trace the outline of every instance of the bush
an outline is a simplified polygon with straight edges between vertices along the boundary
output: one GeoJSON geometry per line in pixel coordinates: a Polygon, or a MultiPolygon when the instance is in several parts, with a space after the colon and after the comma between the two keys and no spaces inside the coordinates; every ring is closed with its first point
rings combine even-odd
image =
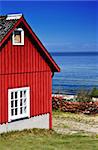
{"type": "Polygon", "coordinates": [[[95,87],[94,87],[91,92],[91,97],[98,97],[98,89],[95,87]]]}
{"type": "Polygon", "coordinates": [[[77,96],[76,101],[79,102],[91,102],[92,100],[91,94],[91,90],[80,90],[77,94],[77,96]]]}

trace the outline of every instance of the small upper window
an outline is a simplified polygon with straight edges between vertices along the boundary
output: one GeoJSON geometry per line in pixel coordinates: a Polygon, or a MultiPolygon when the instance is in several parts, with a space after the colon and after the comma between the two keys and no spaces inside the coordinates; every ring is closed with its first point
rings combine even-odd
{"type": "Polygon", "coordinates": [[[22,28],[17,28],[19,29],[15,29],[13,33],[12,39],[13,43],[13,45],[24,45],[24,32],[22,28]]]}

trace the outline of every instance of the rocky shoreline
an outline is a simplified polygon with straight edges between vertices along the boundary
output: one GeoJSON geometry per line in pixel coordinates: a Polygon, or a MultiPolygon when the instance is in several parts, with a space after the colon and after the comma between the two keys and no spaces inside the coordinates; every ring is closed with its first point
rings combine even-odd
{"type": "Polygon", "coordinates": [[[70,95],[65,95],[55,94],[57,95],[52,95],[52,108],[55,110],[59,110],[65,112],[78,113],[89,114],[87,115],[92,114],[98,114],[98,101],[93,101],[93,100],[89,102],[83,102],[73,101],[73,99],[74,99],[78,96],[70,95]]]}
{"type": "MultiPolygon", "coordinates": [[[[77,97],[77,95],[73,95],[69,94],[70,95],[64,94],[52,94],[52,97],[55,97],[64,99],[68,100],[72,99],[76,99],[77,97]]],[[[98,102],[98,98],[94,97],[92,97],[92,101],[96,102],[97,100],[98,102]]]]}

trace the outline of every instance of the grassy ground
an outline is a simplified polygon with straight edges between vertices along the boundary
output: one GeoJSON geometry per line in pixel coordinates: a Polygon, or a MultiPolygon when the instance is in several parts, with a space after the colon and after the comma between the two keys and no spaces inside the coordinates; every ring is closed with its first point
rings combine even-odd
{"type": "Polygon", "coordinates": [[[75,134],[73,135],[64,135],[58,134],[53,131],[41,130],[30,130],[28,131],[19,132],[15,132],[8,134],[2,135],[0,138],[0,150],[61,150],[59,149],[66,150],[88,150],[86,149],[93,150],[98,150],[98,137],[96,136],[93,137],[89,136],[83,136],[75,134]]]}
{"type": "MultiPolygon", "coordinates": [[[[30,130],[26,130],[19,132],[13,132],[0,135],[0,150],[88,150],[86,149],[93,150],[98,150],[98,135],[96,134],[87,136],[80,133],[75,133],[71,135],[69,134],[65,134],[57,133],[57,131],[49,130],[45,130],[34,129],[30,130]]],[[[73,114],[69,114],[69,113],[64,114],[59,112],[53,112],[53,118],[56,120],[58,117],[60,120],[60,116],[64,118],[62,119],[71,119],[71,118],[73,114]]],[[[74,120],[81,122],[81,118],[80,120],[79,118],[74,116],[73,119],[74,120]]],[[[54,130],[57,123],[57,122],[55,123],[53,120],[53,128],[54,130]]],[[[69,128],[68,125],[64,124],[63,128],[69,128]]],[[[85,122],[86,117],[85,119],[83,121],[85,122]]],[[[62,128],[60,127],[58,126],[58,128],[62,128]]],[[[89,121],[86,122],[87,124],[89,121]]]]}
{"type": "Polygon", "coordinates": [[[68,113],[57,111],[53,111],[53,128],[57,133],[66,134],[71,134],[78,133],[78,134],[80,133],[84,135],[97,135],[98,133],[98,115],[94,116],[90,116],[82,114],[68,113]]]}

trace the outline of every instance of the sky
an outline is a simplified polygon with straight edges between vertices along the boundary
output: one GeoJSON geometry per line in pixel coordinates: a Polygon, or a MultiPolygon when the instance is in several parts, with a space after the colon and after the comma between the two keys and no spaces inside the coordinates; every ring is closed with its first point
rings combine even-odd
{"type": "Polygon", "coordinates": [[[27,1],[11,1],[13,0],[9,1],[0,0],[0,15],[4,15],[12,13],[23,13],[25,18],[33,30],[41,41],[50,52],[56,51],[60,52],[61,51],[65,52],[82,51],[98,51],[98,14],[97,10],[98,6],[98,2],[93,0],[94,1],[31,1],[33,0],[27,1]]]}

